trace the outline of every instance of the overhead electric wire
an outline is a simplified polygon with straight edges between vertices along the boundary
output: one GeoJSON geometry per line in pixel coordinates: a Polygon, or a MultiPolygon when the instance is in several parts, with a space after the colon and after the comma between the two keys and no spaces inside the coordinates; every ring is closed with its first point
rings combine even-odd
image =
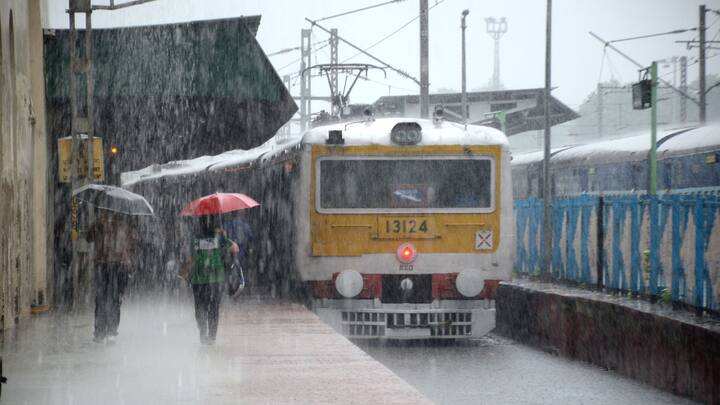
{"type": "MultiPolygon", "coordinates": [[[[299,57],[287,64],[277,69],[278,72],[302,60],[302,57],[299,57]]],[[[315,49],[315,51],[317,51],[321,50],[326,47],[329,46],[329,42],[325,41],[321,41],[323,42],[318,42],[320,43],[324,42],[326,43],[322,46],[315,49]]]]}
{"type": "Polygon", "coordinates": [[[603,53],[601,57],[601,61],[600,65],[599,74],[597,82],[600,83],[602,79],[602,75],[604,67],[604,64],[607,53],[607,48],[603,48],[603,53]]]}
{"type": "Polygon", "coordinates": [[[388,4],[397,3],[405,0],[391,0],[381,3],[359,9],[349,11],[334,15],[314,20],[313,23],[324,21],[330,19],[347,15],[359,12],[378,7],[383,6],[388,4]]]}
{"type": "MultiPolygon", "coordinates": [[[[720,17],[717,17],[712,23],[706,26],[706,31],[712,27],[719,19],[720,21],[720,17]]],[[[688,42],[696,42],[698,37],[696,36],[695,35],[691,41],[688,42]]]]}
{"type": "Polygon", "coordinates": [[[129,1],[125,3],[115,4],[114,0],[110,0],[109,5],[91,5],[92,10],[116,10],[146,3],[151,2],[156,0],[135,0],[129,1]]]}
{"type": "MultiPolygon", "coordinates": [[[[419,80],[408,73],[397,68],[393,66],[371,54],[362,50],[361,48],[355,45],[339,35],[337,35],[338,40],[343,42],[355,49],[363,53],[367,56],[379,63],[384,67],[389,69],[397,73],[402,76],[411,80],[418,84],[420,84],[419,80]]],[[[304,18],[314,26],[316,26],[322,30],[329,34],[332,33],[328,29],[319,24],[318,24],[307,18],[304,18]]]]}
{"type": "MultiPolygon", "coordinates": [[[[398,73],[403,77],[410,79],[419,84],[418,80],[410,75],[406,72],[396,68],[368,53],[367,50],[375,46],[389,38],[420,17],[419,15],[410,21],[369,47],[365,49],[360,48],[339,36],[338,39],[359,51],[357,54],[343,60],[343,63],[361,54],[365,54],[376,61],[380,63],[384,66],[398,73]]],[[[324,31],[329,32],[327,29],[316,23],[321,20],[311,20],[307,18],[305,19],[314,26],[316,26],[324,31]]],[[[436,1],[436,3],[428,9],[428,11],[443,3],[445,0],[436,1]]]]}
{"type": "Polygon", "coordinates": [[[386,82],[383,82],[364,77],[360,77],[361,80],[363,80],[386,87],[388,87],[400,90],[406,91],[412,93],[414,93],[418,90],[413,90],[393,85],[386,82]]]}
{"type": "MultiPolygon", "coordinates": [[[[412,23],[420,18],[420,13],[418,15],[404,24],[394,31],[379,40],[368,47],[363,49],[365,52],[369,50],[383,42],[391,37],[412,23]]],[[[359,52],[348,58],[343,60],[341,63],[344,63],[362,54],[364,52],[359,52]]],[[[438,5],[443,3],[446,0],[441,0],[437,2],[432,6],[428,8],[428,12],[438,5]]]]}
{"type": "Polygon", "coordinates": [[[619,71],[614,65],[611,58],[610,54],[607,54],[605,49],[608,67],[610,71],[611,79],[611,80],[615,78],[616,77],[618,77],[621,82],[622,80],[622,76],[619,71]]]}
{"type": "Polygon", "coordinates": [[[648,38],[666,35],[678,34],[690,31],[697,31],[696,27],[692,28],[686,29],[679,29],[662,33],[653,34],[638,36],[619,39],[607,41],[606,44],[608,44],[632,40],[648,38]]]}
{"type": "Polygon", "coordinates": [[[720,16],[719,16],[715,18],[712,23],[705,27],[707,28],[705,29],[709,29],[713,27],[712,26],[720,20],[720,16]]]}
{"type": "Polygon", "coordinates": [[[718,29],[716,33],[713,37],[710,42],[716,41],[718,37],[719,35],[720,37],[720,29],[718,29]]]}
{"type": "MultiPolygon", "coordinates": [[[[299,46],[296,47],[287,48],[271,53],[267,54],[268,57],[277,55],[281,54],[298,50],[302,48],[299,46]]],[[[327,41],[319,41],[314,43],[312,43],[311,46],[312,47],[325,42],[327,41]]]]}
{"type": "MultiPolygon", "coordinates": [[[[638,67],[642,69],[645,67],[621,51],[613,45],[603,39],[594,33],[589,31],[589,34],[604,44],[605,47],[609,47],[616,52],[638,67]]],[[[694,104],[699,105],[699,101],[690,96],[681,90],[676,88],[663,79],[659,79],[661,83],[662,83],[671,87],[677,92],[681,94],[694,103],[694,104]]]]}
{"type": "MultiPolygon", "coordinates": [[[[322,50],[324,55],[328,58],[326,59],[330,59],[330,55],[323,49],[327,47],[328,46],[323,46],[325,47],[319,47],[319,48],[315,50],[317,52],[322,50]]],[[[329,45],[330,40],[329,39],[325,41],[317,41],[320,42],[325,42],[325,44],[329,45]]],[[[316,37],[312,31],[311,32],[311,38],[315,39],[316,37]]]]}

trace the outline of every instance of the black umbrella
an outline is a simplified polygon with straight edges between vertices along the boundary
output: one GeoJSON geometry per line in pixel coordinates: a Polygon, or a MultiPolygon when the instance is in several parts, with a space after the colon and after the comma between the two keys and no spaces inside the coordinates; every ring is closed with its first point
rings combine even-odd
{"type": "Polygon", "coordinates": [[[121,188],[109,185],[95,184],[89,184],[73,190],[73,196],[80,200],[91,204],[100,209],[127,215],[137,216],[148,215],[154,215],[153,209],[144,197],[121,188]]]}

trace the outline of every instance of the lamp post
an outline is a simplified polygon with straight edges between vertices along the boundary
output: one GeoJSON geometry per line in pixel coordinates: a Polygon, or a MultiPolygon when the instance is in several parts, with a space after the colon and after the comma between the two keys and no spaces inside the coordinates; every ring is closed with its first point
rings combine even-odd
{"type": "Polygon", "coordinates": [[[494,40],[494,64],[493,75],[491,81],[491,86],[493,90],[499,90],[501,86],[500,81],[500,68],[499,45],[499,41],[503,34],[507,32],[507,23],[505,17],[503,17],[498,20],[492,17],[490,17],[485,19],[486,23],[486,31],[494,40]]]}
{"type": "Polygon", "coordinates": [[[462,97],[461,103],[462,105],[462,116],[465,124],[467,123],[468,117],[467,104],[466,81],[466,61],[465,40],[466,18],[469,13],[468,8],[462,11],[461,27],[462,35],[462,97]]]}

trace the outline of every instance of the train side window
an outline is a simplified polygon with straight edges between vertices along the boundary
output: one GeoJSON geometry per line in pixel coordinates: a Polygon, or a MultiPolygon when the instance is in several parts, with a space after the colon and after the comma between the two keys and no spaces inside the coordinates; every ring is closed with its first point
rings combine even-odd
{"type": "Polygon", "coordinates": [[[642,173],[642,167],[638,164],[633,164],[632,167],[631,184],[631,188],[635,190],[639,189],[640,188],[642,173]]]}
{"type": "Polygon", "coordinates": [[[588,169],[584,168],[580,168],[579,170],[579,174],[580,192],[587,192],[588,190],[588,169]]]}
{"type": "Polygon", "coordinates": [[[663,171],[662,175],[663,183],[661,187],[661,188],[666,189],[668,189],[672,188],[672,163],[667,161],[663,163],[663,171]]]}
{"type": "Polygon", "coordinates": [[[530,197],[533,196],[533,185],[535,181],[535,176],[531,175],[530,173],[527,177],[527,181],[526,185],[527,191],[526,197],[530,197]]]}

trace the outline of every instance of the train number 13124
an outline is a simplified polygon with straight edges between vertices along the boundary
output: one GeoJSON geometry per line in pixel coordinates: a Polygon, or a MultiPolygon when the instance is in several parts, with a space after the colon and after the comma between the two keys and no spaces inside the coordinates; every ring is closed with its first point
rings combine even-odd
{"type": "Polygon", "coordinates": [[[429,229],[427,220],[421,219],[389,219],[385,221],[385,234],[404,234],[427,233],[429,229]]]}
{"type": "Polygon", "coordinates": [[[379,239],[396,239],[400,238],[421,239],[431,239],[435,237],[435,222],[433,217],[378,217],[377,228],[379,239]]]}

